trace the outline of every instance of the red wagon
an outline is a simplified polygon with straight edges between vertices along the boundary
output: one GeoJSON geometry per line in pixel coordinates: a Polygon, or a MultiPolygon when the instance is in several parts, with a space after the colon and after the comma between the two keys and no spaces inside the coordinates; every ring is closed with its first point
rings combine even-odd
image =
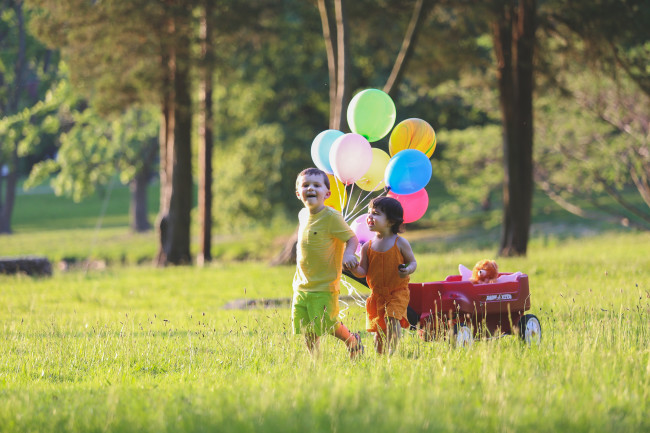
{"type": "Polygon", "coordinates": [[[414,311],[419,323],[421,336],[427,341],[448,335],[460,344],[471,344],[475,338],[490,338],[510,334],[517,334],[527,343],[538,343],[541,339],[541,326],[536,316],[527,312],[530,308],[530,294],[527,274],[517,274],[501,273],[496,283],[474,284],[458,275],[449,276],[443,281],[420,283],[410,283],[410,300],[409,307],[414,311]]]}

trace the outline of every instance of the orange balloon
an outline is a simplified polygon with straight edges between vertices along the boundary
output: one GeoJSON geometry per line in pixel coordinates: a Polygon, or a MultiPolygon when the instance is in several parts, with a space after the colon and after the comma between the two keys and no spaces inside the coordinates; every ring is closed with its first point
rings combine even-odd
{"type": "Polygon", "coordinates": [[[389,152],[392,157],[401,150],[410,149],[416,149],[426,154],[429,159],[434,152],[437,143],[434,129],[424,120],[416,118],[410,118],[399,123],[392,131],[389,142],[389,152]]]}
{"type": "Polygon", "coordinates": [[[328,178],[330,182],[330,187],[331,195],[325,200],[324,204],[333,208],[341,212],[346,202],[347,197],[347,193],[344,184],[337,178],[331,174],[327,174],[328,178]]]}

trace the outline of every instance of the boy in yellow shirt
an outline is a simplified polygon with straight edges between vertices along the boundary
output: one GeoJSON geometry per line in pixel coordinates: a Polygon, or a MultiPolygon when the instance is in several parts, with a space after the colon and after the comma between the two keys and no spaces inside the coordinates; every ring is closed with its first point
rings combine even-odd
{"type": "Polygon", "coordinates": [[[299,213],[299,226],[297,246],[297,265],[293,282],[292,321],[295,334],[304,333],[307,347],[312,355],[317,352],[319,339],[322,335],[331,334],[345,342],[352,359],[364,351],[359,334],[352,333],[338,320],[339,310],[338,300],[342,267],[354,268],[359,264],[355,254],[358,243],[357,238],[339,212],[323,203],[331,194],[328,176],[318,168],[307,168],[299,174],[296,181],[296,194],[305,206],[299,213]]]}

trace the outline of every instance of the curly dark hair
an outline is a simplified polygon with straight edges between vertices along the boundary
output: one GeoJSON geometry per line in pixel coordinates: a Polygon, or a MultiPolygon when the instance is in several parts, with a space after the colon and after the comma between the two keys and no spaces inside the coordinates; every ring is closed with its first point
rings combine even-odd
{"type": "Polygon", "coordinates": [[[392,222],[391,231],[395,234],[399,233],[402,231],[404,220],[403,214],[404,214],[402,205],[397,199],[390,197],[383,196],[381,197],[377,197],[372,200],[369,205],[369,209],[377,209],[384,213],[389,221],[392,222]]]}

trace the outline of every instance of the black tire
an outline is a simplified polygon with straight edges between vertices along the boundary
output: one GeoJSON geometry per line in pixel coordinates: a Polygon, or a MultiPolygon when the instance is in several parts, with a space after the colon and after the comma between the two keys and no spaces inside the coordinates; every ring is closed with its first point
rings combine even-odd
{"type": "Polygon", "coordinates": [[[410,330],[416,330],[419,322],[420,320],[420,315],[413,309],[409,306],[407,306],[407,319],[409,323],[410,326],[410,330]]]}
{"type": "Polygon", "coordinates": [[[521,317],[519,324],[519,334],[521,339],[527,344],[539,344],[542,338],[541,325],[538,318],[532,314],[526,314],[521,317]]]}

